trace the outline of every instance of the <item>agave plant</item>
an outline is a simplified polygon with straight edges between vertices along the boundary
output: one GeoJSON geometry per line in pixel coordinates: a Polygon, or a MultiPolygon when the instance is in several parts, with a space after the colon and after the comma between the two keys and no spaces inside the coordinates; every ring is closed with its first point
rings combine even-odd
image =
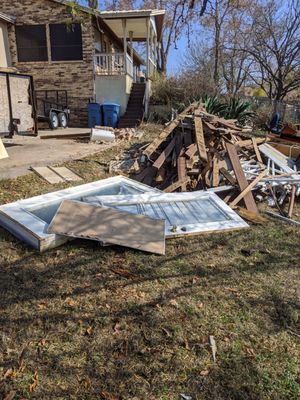
{"type": "Polygon", "coordinates": [[[220,116],[225,112],[226,108],[226,104],[222,103],[217,97],[218,96],[208,96],[206,95],[202,97],[202,102],[204,106],[206,111],[211,114],[214,114],[220,116]]]}
{"type": "Polygon", "coordinates": [[[244,125],[248,123],[255,115],[255,114],[251,109],[251,103],[247,102],[243,102],[243,101],[237,98],[231,98],[226,106],[226,108],[222,114],[221,116],[222,116],[227,119],[237,119],[239,124],[244,125]]]}

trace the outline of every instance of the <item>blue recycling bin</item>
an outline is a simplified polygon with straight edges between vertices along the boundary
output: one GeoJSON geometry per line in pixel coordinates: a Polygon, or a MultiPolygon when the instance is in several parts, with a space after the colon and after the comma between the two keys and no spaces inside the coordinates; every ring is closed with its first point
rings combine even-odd
{"type": "Polygon", "coordinates": [[[119,104],[111,103],[106,103],[102,105],[104,125],[107,126],[111,127],[116,128],[118,124],[120,116],[120,106],[119,104]]]}
{"type": "Polygon", "coordinates": [[[93,128],[96,126],[101,126],[102,124],[102,114],[101,105],[97,103],[89,103],[88,106],[88,126],[89,128],[93,128]]]}

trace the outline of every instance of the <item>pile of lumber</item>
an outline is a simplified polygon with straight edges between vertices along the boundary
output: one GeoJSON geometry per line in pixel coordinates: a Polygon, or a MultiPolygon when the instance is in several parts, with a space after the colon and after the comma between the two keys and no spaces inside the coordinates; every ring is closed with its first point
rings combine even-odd
{"type": "Polygon", "coordinates": [[[166,192],[204,190],[210,189],[220,193],[224,191],[224,199],[233,208],[238,205],[244,205],[249,212],[258,214],[256,202],[252,192],[254,188],[259,188],[261,193],[255,193],[260,200],[264,196],[271,196],[270,192],[266,193],[268,188],[268,182],[273,181],[275,176],[270,176],[270,172],[258,147],[269,139],[251,137],[247,131],[239,126],[236,120],[229,120],[207,113],[202,106],[192,104],[165,127],[160,133],[141,153],[138,159],[139,169],[132,177],[138,181],[157,188],[166,192]]]}

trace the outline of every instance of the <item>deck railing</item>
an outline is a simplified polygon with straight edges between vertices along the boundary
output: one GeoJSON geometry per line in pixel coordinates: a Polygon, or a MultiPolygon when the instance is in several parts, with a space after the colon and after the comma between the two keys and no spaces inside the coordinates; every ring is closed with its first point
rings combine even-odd
{"type": "Polygon", "coordinates": [[[104,75],[108,76],[113,75],[123,75],[127,74],[133,77],[134,75],[134,68],[133,61],[128,53],[125,58],[123,53],[101,53],[94,56],[95,73],[98,75],[104,75]]]}

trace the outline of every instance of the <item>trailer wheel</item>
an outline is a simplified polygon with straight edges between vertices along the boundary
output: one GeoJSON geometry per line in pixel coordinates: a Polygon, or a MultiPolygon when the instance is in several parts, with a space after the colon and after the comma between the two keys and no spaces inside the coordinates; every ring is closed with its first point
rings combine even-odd
{"type": "Polygon", "coordinates": [[[64,112],[58,114],[59,124],[60,127],[65,128],[68,126],[68,119],[66,113],[62,113],[64,112]]]}
{"type": "Polygon", "coordinates": [[[59,126],[59,119],[57,113],[56,114],[53,110],[51,113],[50,111],[49,120],[50,128],[53,129],[57,129],[59,126]]]}

